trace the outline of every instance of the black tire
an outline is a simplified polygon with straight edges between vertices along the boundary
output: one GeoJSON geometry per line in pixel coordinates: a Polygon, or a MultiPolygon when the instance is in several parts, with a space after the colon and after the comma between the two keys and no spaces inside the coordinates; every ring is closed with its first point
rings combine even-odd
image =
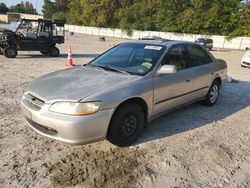
{"type": "Polygon", "coordinates": [[[40,53],[44,55],[48,55],[49,51],[50,50],[46,51],[40,51],[40,53]]]}
{"type": "Polygon", "coordinates": [[[216,80],[215,80],[210,87],[206,96],[205,101],[204,99],[204,104],[207,106],[212,106],[216,103],[219,96],[220,85],[218,81],[216,80]]]}
{"type": "Polygon", "coordinates": [[[15,58],[17,55],[17,49],[16,48],[11,46],[8,46],[4,48],[3,53],[5,57],[10,58],[15,58]]]}
{"type": "Polygon", "coordinates": [[[136,141],[140,134],[143,129],[145,122],[145,114],[142,108],[138,104],[134,103],[127,103],[129,104],[125,104],[117,109],[112,118],[107,135],[107,139],[113,144],[120,147],[126,147],[131,145],[136,141]]]}
{"type": "Polygon", "coordinates": [[[60,54],[60,52],[58,48],[56,47],[51,47],[50,52],[49,50],[49,55],[52,57],[58,57],[60,54]]]}

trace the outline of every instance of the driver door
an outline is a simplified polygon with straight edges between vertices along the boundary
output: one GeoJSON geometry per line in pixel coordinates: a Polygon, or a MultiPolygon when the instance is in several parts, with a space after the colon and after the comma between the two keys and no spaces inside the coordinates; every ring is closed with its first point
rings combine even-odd
{"type": "Polygon", "coordinates": [[[154,115],[171,109],[186,103],[191,100],[192,100],[192,96],[190,94],[192,91],[192,74],[193,76],[192,70],[186,68],[186,63],[187,57],[185,52],[186,50],[186,45],[180,44],[181,45],[176,45],[170,49],[168,53],[165,56],[162,61],[161,66],[166,64],[173,65],[177,66],[177,72],[173,74],[155,75],[153,79],[154,93],[154,115]]]}
{"type": "Polygon", "coordinates": [[[32,50],[33,40],[32,38],[28,38],[28,37],[21,36],[20,39],[19,49],[23,51],[28,51],[32,50]]]}

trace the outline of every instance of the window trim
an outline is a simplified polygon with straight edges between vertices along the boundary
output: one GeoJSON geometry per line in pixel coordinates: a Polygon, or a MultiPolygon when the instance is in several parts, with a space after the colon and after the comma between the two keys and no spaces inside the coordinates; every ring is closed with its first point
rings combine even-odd
{"type": "MultiPolygon", "coordinates": [[[[169,47],[165,54],[163,54],[162,59],[161,59],[158,67],[156,72],[159,70],[162,65],[162,63],[164,60],[164,59],[173,48],[180,46],[184,46],[186,49],[187,45],[188,44],[182,43],[184,44],[179,43],[181,44],[176,44],[172,45],[170,48],[169,47]]],[[[190,68],[186,68],[182,69],[176,71],[178,72],[189,69],[190,68]]]]}
{"type": "MultiPolygon", "coordinates": [[[[158,66],[155,72],[155,74],[156,74],[158,70],[159,70],[162,65],[162,63],[166,55],[168,55],[168,54],[171,50],[173,48],[179,45],[184,46],[187,48],[189,46],[187,45],[192,45],[197,46],[197,47],[202,49],[208,56],[211,60],[211,62],[209,63],[204,64],[197,66],[184,68],[184,69],[177,70],[177,73],[180,72],[192,69],[206,65],[208,65],[214,62],[214,58],[206,51],[205,50],[202,46],[199,45],[194,43],[195,44],[183,43],[184,44],[179,43],[181,44],[176,44],[172,45],[169,49],[168,47],[166,51],[162,56],[162,58],[158,61],[160,61],[158,66]]],[[[187,50],[189,49],[185,49],[187,50]]],[[[187,53],[189,53],[188,51],[187,53]]],[[[189,59],[189,56],[188,57],[189,59]]]]}

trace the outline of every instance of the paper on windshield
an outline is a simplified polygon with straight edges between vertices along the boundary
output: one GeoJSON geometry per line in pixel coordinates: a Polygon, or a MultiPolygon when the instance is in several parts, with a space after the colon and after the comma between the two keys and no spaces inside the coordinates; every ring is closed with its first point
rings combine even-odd
{"type": "Polygon", "coordinates": [[[144,47],[144,49],[157,50],[161,50],[162,48],[163,47],[159,46],[148,45],[144,47]]]}

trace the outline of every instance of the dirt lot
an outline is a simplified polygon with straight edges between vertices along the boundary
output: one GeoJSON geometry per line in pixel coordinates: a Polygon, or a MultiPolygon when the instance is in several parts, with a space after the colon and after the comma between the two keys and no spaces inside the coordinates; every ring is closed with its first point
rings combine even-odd
{"type": "Polygon", "coordinates": [[[240,59],[243,53],[242,51],[212,51],[215,56],[226,60],[229,66],[228,73],[240,82],[227,84],[223,90],[217,104],[213,107],[206,107],[197,103],[159,118],[149,124],[135,146],[127,148],[118,148],[105,141],[83,146],[71,146],[65,145],[39,135],[28,127],[24,121],[20,108],[20,98],[33,79],[41,75],[57,70],[65,68],[68,47],[72,46],[74,62],[78,64],[84,63],[120,41],[111,39],[105,42],[99,42],[97,37],[75,35],[68,38],[65,44],[60,46],[62,54],[60,58],[46,58],[38,53],[28,52],[23,52],[15,59],[7,59],[0,55],[0,187],[127,187],[250,187],[250,69],[240,67],[240,59]]]}

